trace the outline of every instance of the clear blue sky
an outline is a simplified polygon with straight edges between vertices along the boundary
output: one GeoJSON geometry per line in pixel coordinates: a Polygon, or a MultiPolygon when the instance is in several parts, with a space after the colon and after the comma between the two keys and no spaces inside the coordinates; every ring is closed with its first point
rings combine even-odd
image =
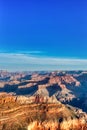
{"type": "MultiPolygon", "coordinates": [[[[70,59],[74,58],[83,59],[87,59],[87,0],[1,0],[0,3],[0,52],[3,53],[5,52],[10,53],[34,53],[31,55],[38,56],[44,58],[48,57],[66,58],[70,59]]],[[[75,69],[74,68],[73,65],[71,68],[75,69]]],[[[1,61],[0,64],[1,62],[3,66],[3,64],[1,61]]],[[[39,62],[38,65],[39,67],[39,62]]]]}

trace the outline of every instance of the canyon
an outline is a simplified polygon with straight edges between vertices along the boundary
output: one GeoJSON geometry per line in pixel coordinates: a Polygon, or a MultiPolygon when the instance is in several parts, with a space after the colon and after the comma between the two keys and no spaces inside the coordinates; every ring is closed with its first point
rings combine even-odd
{"type": "Polygon", "coordinates": [[[0,130],[30,130],[71,130],[69,129],[76,130],[86,130],[87,128],[87,94],[86,96],[87,90],[87,71],[55,71],[49,72],[45,71],[35,72],[14,72],[0,71],[0,130]]]}

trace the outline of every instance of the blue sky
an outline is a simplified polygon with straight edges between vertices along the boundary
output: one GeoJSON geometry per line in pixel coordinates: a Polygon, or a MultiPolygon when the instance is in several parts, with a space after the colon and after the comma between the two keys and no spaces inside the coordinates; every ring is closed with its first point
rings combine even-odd
{"type": "Polygon", "coordinates": [[[63,70],[68,69],[87,69],[87,15],[87,1],[85,0],[60,0],[62,1],[54,0],[15,0],[11,0],[5,1],[7,0],[1,0],[0,3],[0,69],[5,69],[13,71],[16,70],[55,70],[59,69],[63,70]]]}

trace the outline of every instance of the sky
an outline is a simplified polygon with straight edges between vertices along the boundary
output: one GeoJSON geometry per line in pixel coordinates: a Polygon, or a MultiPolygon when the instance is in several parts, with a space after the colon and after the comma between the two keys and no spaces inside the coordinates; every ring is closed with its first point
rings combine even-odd
{"type": "Polygon", "coordinates": [[[3,69],[11,71],[38,70],[83,70],[87,70],[87,1],[85,0],[32,0],[1,0],[0,3],[0,69],[3,69]]]}

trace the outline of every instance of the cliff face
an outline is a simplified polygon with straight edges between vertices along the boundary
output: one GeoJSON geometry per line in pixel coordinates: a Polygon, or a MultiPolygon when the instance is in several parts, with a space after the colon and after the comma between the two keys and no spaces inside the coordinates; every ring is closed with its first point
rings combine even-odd
{"type": "MultiPolygon", "coordinates": [[[[5,102],[4,104],[0,104],[0,130],[17,130],[21,129],[26,130],[71,130],[69,129],[78,130],[82,130],[80,129],[86,130],[87,126],[87,117],[86,113],[85,113],[80,110],[76,108],[74,108],[70,106],[62,104],[59,102],[55,104],[56,103],[42,103],[34,104],[36,103],[30,104],[26,104],[26,103],[21,105],[21,103],[19,102],[5,102]]],[[[25,100],[26,102],[26,99],[25,100]]]]}

